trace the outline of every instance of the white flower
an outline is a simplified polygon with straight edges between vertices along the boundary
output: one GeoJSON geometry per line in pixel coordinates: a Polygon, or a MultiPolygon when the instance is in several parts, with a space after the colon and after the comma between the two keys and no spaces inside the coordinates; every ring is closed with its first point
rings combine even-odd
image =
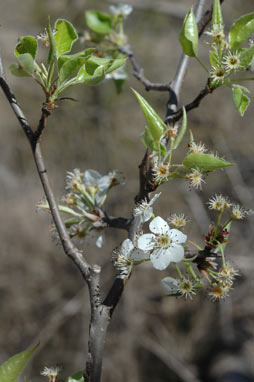
{"type": "Polygon", "coordinates": [[[145,252],[137,248],[135,248],[131,240],[129,239],[125,239],[122,244],[120,250],[115,250],[113,253],[113,257],[114,265],[119,273],[120,278],[128,278],[135,263],[136,262],[138,262],[149,259],[149,255],[145,252]]]}
{"type": "Polygon", "coordinates": [[[145,200],[144,200],[139,204],[135,206],[133,213],[134,217],[140,217],[140,223],[144,223],[148,221],[152,217],[153,213],[153,209],[152,206],[159,197],[161,194],[160,192],[159,194],[155,194],[153,198],[148,202],[145,200]]]}
{"type": "Polygon", "coordinates": [[[156,269],[161,270],[166,269],[170,262],[178,262],[182,260],[184,256],[184,249],[181,244],[185,242],[188,237],[177,229],[172,229],[170,230],[169,226],[165,220],[158,216],[150,222],[149,227],[152,233],[142,235],[138,240],[138,248],[144,251],[152,251],[150,258],[153,265],[156,269]]]}
{"type": "Polygon", "coordinates": [[[109,8],[110,12],[115,16],[119,16],[120,15],[124,17],[126,17],[131,13],[133,9],[131,5],[125,4],[120,4],[116,6],[110,5],[109,8]]]}

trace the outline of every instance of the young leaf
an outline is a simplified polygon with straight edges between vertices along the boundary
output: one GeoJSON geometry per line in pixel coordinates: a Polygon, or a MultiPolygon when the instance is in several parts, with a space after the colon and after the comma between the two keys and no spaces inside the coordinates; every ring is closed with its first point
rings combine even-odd
{"type": "Polygon", "coordinates": [[[158,146],[155,142],[152,135],[151,134],[150,130],[147,127],[144,132],[141,135],[141,141],[147,149],[151,152],[158,151],[158,146]]]}
{"type": "Polygon", "coordinates": [[[219,56],[218,56],[217,52],[213,51],[209,51],[209,57],[210,65],[213,67],[217,67],[219,62],[220,62],[219,56]]]}
{"type": "Polygon", "coordinates": [[[38,346],[39,345],[37,345],[32,348],[17,354],[10,358],[4,363],[0,366],[0,381],[3,382],[16,382],[19,376],[23,370],[27,363],[29,359],[38,346]]]}
{"type": "Polygon", "coordinates": [[[17,58],[18,63],[16,64],[11,64],[9,68],[12,74],[19,77],[29,77],[33,76],[34,71],[35,67],[33,57],[28,53],[23,53],[25,54],[20,54],[17,58]]]}
{"type": "Polygon", "coordinates": [[[67,61],[63,64],[59,73],[59,78],[60,82],[63,82],[74,76],[74,74],[78,72],[82,66],[86,62],[86,58],[80,57],[76,57],[78,58],[73,58],[67,61]]]}
{"type": "Polygon", "coordinates": [[[186,131],[187,125],[187,116],[186,111],[184,106],[183,108],[183,116],[182,125],[177,137],[175,140],[175,141],[172,148],[175,149],[176,149],[181,142],[183,138],[186,131]]]}
{"type": "Polygon", "coordinates": [[[116,70],[122,66],[126,63],[127,58],[121,58],[113,60],[112,64],[105,70],[106,74],[108,74],[116,70]]]}
{"type": "Polygon", "coordinates": [[[240,63],[242,67],[242,71],[243,69],[244,71],[250,66],[252,61],[254,57],[254,46],[252,45],[251,47],[247,49],[243,49],[241,53],[240,59],[240,63]]]}
{"type": "Polygon", "coordinates": [[[37,50],[37,42],[35,38],[31,36],[21,36],[15,48],[15,55],[18,56],[21,54],[28,53],[33,57],[33,59],[35,58],[37,50]]]}
{"type": "Polygon", "coordinates": [[[55,24],[56,34],[55,32],[56,50],[57,57],[58,57],[66,53],[70,52],[71,49],[74,42],[78,39],[78,35],[75,29],[72,24],[68,21],[63,19],[58,19],[55,24]]]}
{"type": "Polygon", "coordinates": [[[104,35],[109,34],[112,28],[112,16],[108,14],[96,11],[89,11],[85,12],[85,16],[86,22],[89,28],[96,33],[104,35]]]}
{"type": "Polygon", "coordinates": [[[197,168],[202,171],[206,172],[213,171],[219,169],[225,168],[230,166],[234,166],[234,164],[228,162],[221,158],[214,156],[210,154],[200,153],[191,153],[184,159],[183,164],[185,168],[197,168]]]}
{"type": "Polygon", "coordinates": [[[250,13],[243,16],[238,19],[231,27],[229,34],[229,46],[231,50],[236,50],[240,48],[243,44],[254,32],[254,13],[250,13]]]}
{"type": "Polygon", "coordinates": [[[213,9],[212,19],[212,23],[213,29],[215,26],[215,28],[219,26],[223,27],[223,19],[221,10],[220,1],[221,0],[214,0],[213,9]]]}
{"type": "Polygon", "coordinates": [[[159,141],[161,137],[164,133],[166,129],[166,125],[154,110],[142,96],[137,92],[133,89],[132,89],[137,98],[144,115],[148,128],[156,144],[158,144],[159,141]]]}
{"type": "Polygon", "coordinates": [[[67,61],[71,59],[78,58],[84,58],[88,59],[91,54],[94,53],[95,49],[96,48],[90,48],[79,52],[72,55],[63,55],[59,57],[58,62],[58,70],[59,72],[63,64],[67,61]]]}
{"type": "Polygon", "coordinates": [[[68,377],[66,382],[85,382],[85,380],[83,376],[84,372],[84,370],[79,372],[78,372],[69,377],[68,377]]]}
{"type": "Polygon", "coordinates": [[[92,72],[89,70],[87,70],[87,63],[81,67],[76,78],[75,84],[79,84],[84,83],[84,84],[93,86],[98,84],[105,79],[105,71],[103,66],[99,66],[92,72]]]}
{"type": "Polygon", "coordinates": [[[187,55],[193,57],[197,56],[198,44],[198,30],[194,14],[192,8],[191,9],[185,17],[183,25],[179,36],[179,40],[182,46],[183,52],[187,55]]]}
{"type": "Polygon", "coordinates": [[[49,40],[49,46],[48,63],[49,65],[53,65],[54,62],[56,57],[56,46],[55,37],[52,31],[50,23],[50,19],[48,19],[47,31],[49,40]]]}
{"type": "Polygon", "coordinates": [[[233,103],[235,107],[239,112],[241,116],[243,116],[250,102],[250,100],[246,93],[249,93],[249,90],[246,88],[242,86],[238,85],[234,85],[232,89],[232,91],[233,103]]]}

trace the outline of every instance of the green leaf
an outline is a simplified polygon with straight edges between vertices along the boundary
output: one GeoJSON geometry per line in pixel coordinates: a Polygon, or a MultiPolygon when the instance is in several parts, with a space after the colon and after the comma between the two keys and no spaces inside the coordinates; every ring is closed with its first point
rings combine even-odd
{"type": "Polygon", "coordinates": [[[0,366],[0,381],[3,382],[16,382],[20,374],[21,374],[29,359],[38,346],[39,345],[37,345],[32,348],[17,354],[10,358],[4,363],[0,366]]]}
{"type": "Polygon", "coordinates": [[[212,23],[213,29],[219,26],[223,27],[223,19],[221,10],[220,1],[221,0],[214,0],[213,9],[212,19],[212,23]]]}
{"type": "Polygon", "coordinates": [[[225,168],[230,166],[234,166],[234,164],[228,162],[221,158],[214,156],[210,154],[200,153],[191,153],[184,159],[183,164],[185,168],[196,168],[202,171],[206,172],[213,171],[219,169],[225,168]]]}
{"type": "Polygon", "coordinates": [[[56,44],[55,37],[52,31],[50,23],[50,18],[48,18],[48,22],[47,29],[49,41],[49,49],[48,60],[48,64],[51,65],[54,63],[56,56],[56,44]]]}
{"type": "Polygon", "coordinates": [[[250,13],[243,16],[238,19],[231,27],[229,34],[229,46],[231,50],[236,50],[240,48],[243,44],[254,32],[254,13],[250,13]]]}
{"type": "Polygon", "coordinates": [[[93,31],[99,34],[106,35],[110,33],[112,28],[112,16],[106,13],[95,11],[92,10],[90,11],[85,12],[85,16],[86,22],[89,28],[93,31]]]}
{"type": "Polygon", "coordinates": [[[192,8],[191,9],[185,17],[183,25],[179,36],[179,40],[182,46],[183,52],[187,55],[193,57],[197,56],[198,44],[198,30],[194,14],[192,8]]]}
{"type": "Polygon", "coordinates": [[[217,53],[218,52],[213,51],[209,51],[209,57],[210,65],[214,67],[217,67],[220,61],[219,57],[217,53]]]}
{"type": "Polygon", "coordinates": [[[112,61],[111,65],[106,69],[105,70],[106,74],[108,74],[116,70],[122,66],[126,63],[127,58],[119,58],[121,59],[116,59],[112,61]]]}
{"type": "Polygon", "coordinates": [[[68,377],[66,382],[85,382],[85,380],[83,376],[84,372],[84,370],[81,371],[76,373],[69,377],[68,377]]]}
{"type": "Polygon", "coordinates": [[[249,93],[249,90],[245,87],[238,85],[234,85],[232,89],[232,91],[233,103],[235,107],[239,112],[241,116],[243,116],[250,102],[250,100],[246,93],[249,93]]]}
{"type": "Polygon", "coordinates": [[[254,46],[252,45],[251,47],[247,49],[243,49],[241,53],[240,59],[240,63],[243,68],[241,68],[245,71],[251,64],[251,62],[254,57],[254,46]]]}
{"type": "Polygon", "coordinates": [[[35,58],[37,50],[37,42],[35,38],[31,36],[21,36],[15,48],[15,55],[18,56],[21,54],[28,53],[33,57],[33,59],[35,58]]]}
{"type": "Polygon", "coordinates": [[[29,77],[33,76],[35,67],[33,57],[28,53],[23,53],[25,54],[20,54],[17,58],[18,63],[16,64],[11,64],[9,68],[12,74],[19,77],[29,77]]]}
{"type": "Polygon", "coordinates": [[[164,133],[166,129],[166,125],[154,110],[142,96],[137,92],[133,89],[132,89],[137,98],[144,115],[148,128],[155,143],[156,144],[157,144],[164,133]]]}
{"type": "Polygon", "coordinates": [[[141,141],[148,150],[152,152],[157,151],[158,151],[158,145],[156,144],[150,131],[147,127],[144,132],[141,135],[141,141]]]}
{"type": "Polygon", "coordinates": [[[63,64],[59,73],[59,79],[61,83],[67,80],[76,74],[84,64],[86,62],[86,58],[78,57],[76,58],[74,58],[67,61],[63,64]]]}
{"type": "Polygon", "coordinates": [[[187,125],[187,116],[186,111],[184,106],[183,108],[183,116],[182,125],[177,137],[176,138],[174,143],[172,147],[172,149],[176,149],[181,142],[183,138],[186,131],[187,125]]]}
{"type": "Polygon", "coordinates": [[[63,19],[58,19],[55,24],[56,34],[55,32],[56,50],[57,57],[58,57],[66,53],[70,52],[73,44],[78,38],[78,35],[75,29],[72,24],[68,21],[63,19]]]}
{"type": "Polygon", "coordinates": [[[79,52],[72,55],[63,55],[59,57],[58,62],[58,70],[59,72],[63,64],[69,60],[76,58],[87,58],[87,60],[96,49],[94,48],[90,48],[79,52]]]}
{"type": "Polygon", "coordinates": [[[92,72],[90,66],[88,71],[87,68],[87,64],[86,62],[80,69],[76,78],[75,84],[79,84],[84,83],[84,84],[93,86],[98,84],[105,79],[105,71],[103,66],[99,66],[93,71],[92,72]]]}

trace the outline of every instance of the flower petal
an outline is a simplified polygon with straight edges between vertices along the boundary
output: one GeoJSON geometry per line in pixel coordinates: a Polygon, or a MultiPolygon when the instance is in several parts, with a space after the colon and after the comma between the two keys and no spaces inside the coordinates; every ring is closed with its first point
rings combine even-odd
{"type": "Polygon", "coordinates": [[[128,258],[131,251],[133,250],[134,246],[131,240],[129,239],[125,239],[122,244],[121,247],[121,254],[124,258],[128,258]]]}
{"type": "Polygon", "coordinates": [[[155,234],[145,234],[140,237],[139,236],[138,243],[138,248],[144,251],[148,251],[153,249],[155,244],[154,235],[155,234]]]}
{"type": "Polygon", "coordinates": [[[173,242],[178,243],[182,243],[186,242],[187,237],[188,236],[184,234],[180,231],[176,229],[171,229],[169,232],[169,236],[172,241],[173,242]]]}
{"type": "Polygon", "coordinates": [[[91,169],[85,171],[83,179],[85,186],[94,186],[98,184],[98,182],[102,177],[100,173],[95,170],[91,169]]]}
{"type": "Polygon", "coordinates": [[[165,291],[168,295],[177,294],[178,290],[178,280],[175,279],[171,277],[166,277],[161,280],[161,286],[165,291]]]}
{"type": "Polygon", "coordinates": [[[136,261],[148,260],[150,257],[150,253],[148,252],[143,251],[137,248],[134,248],[134,249],[131,254],[131,260],[136,261]]]}
{"type": "Polygon", "coordinates": [[[152,220],[149,225],[151,232],[161,234],[168,234],[170,230],[168,225],[166,221],[159,216],[158,216],[152,220]]]}
{"type": "Polygon", "coordinates": [[[167,250],[167,256],[169,257],[169,261],[176,262],[178,262],[182,260],[184,256],[184,248],[180,245],[173,243],[172,244],[167,250]]]}
{"type": "Polygon", "coordinates": [[[152,253],[150,256],[151,261],[155,269],[162,270],[166,269],[169,264],[171,260],[169,255],[168,254],[168,250],[162,249],[164,248],[159,248],[152,252],[152,253]]]}

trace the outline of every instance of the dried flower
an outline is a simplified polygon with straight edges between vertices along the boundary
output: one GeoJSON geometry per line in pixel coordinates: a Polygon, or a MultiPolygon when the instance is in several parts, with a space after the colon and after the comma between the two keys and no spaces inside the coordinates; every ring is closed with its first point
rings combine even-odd
{"type": "Polygon", "coordinates": [[[245,209],[238,204],[237,205],[233,205],[232,212],[232,219],[240,220],[244,218],[246,216],[247,212],[245,209]]]}
{"type": "Polygon", "coordinates": [[[55,382],[57,381],[57,377],[60,372],[61,372],[62,368],[57,366],[53,367],[44,367],[43,371],[40,373],[43,377],[44,376],[48,377],[49,381],[50,382],[55,382]]]}
{"type": "Polygon", "coordinates": [[[227,72],[234,71],[238,70],[242,68],[240,57],[240,54],[237,52],[233,53],[229,51],[227,55],[224,57],[223,61],[222,61],[224,65],[227,72]]]}
{"type": "Polygon", "coordinates": [[[161,163],[160,164],[154,167],[153,170],[154,181],[159,184],[167,180],[169,175],[169,164],[165,164],[161,163]]]}
{"type": "Polygon", "coordinates": [[[185,299],[189,298],[192,299],[192,295],[196,295],[195,288],[195,282],[192,280],[186,278],[182,278],[178,283],[178,290],[181,296],[184,297],[185,297],[185,299]]]}
{"type": "Polygon", "coordinates": [[[193,141],[192,140],[189,144],[189,152],[192,153],[203,153],[207,151],[206,147],[205,146],[205,145],[200,142],[201,143],[197,144],[193,141]]]}
{"type": "Polygon", "coordinates": [[[176,215],[178,214],[174,214],[170,215],[168,219],[167,219],[169,223],[173,225],[175,227],[179,229],[184,227],[187,223],[189,220],[182,214],[176,215]]]}
{"type": "Polygon", "coordinates": [[[196,189],[202,189],[202,182],[206,183],[205,182],[203,179],[203,175],[202,172],[198,169],[191,169],[191,173],[187,175],[186,176],[187,180],[188,178],[190,182],[190,186],[196,189]]]}
{"type": "Polygon", "coordinates": [[[222,282],[217,283],[213,284],[213,286],[211,290],[208,294],[211,298],[212,301],[214,302],[214,301],[223,299],[228,296],[228,293],[231,287],[231,284],[229,285],[222,282]]]}
{"type": "Polygon", "coordinates": [[[230,201],[225,197],[224,196],[215,194],[215,196],[214,196],[210,199],[209,200],[207,204],[208,204],[208,208],[211,209],[221,212],[222,212],[226,209],[230,207],[231,205],[230,201]]]}
{"type": "Polygon", "coordinates": [[[214,67],[214,65],[210,71],[210,76],[213,81],[217,83],[222,83],[224,80],[226,72],[224,68],[222,67],[214,67]]]}
{"type": "Polygon", "coordinates": [[[114,265],[117,270],[118,273],[120,278],[124,278],[125,279],[129,277],[130,275],[135,262],[137,261],[137,262],[149,259],[149,257],[148,253],[141,250],[137,248],[135,248],[131,240],[127,239],[123,241],[123,242],[120,249],[117,249],[113,251],[112,260],[113,258],[114,265]]]}

